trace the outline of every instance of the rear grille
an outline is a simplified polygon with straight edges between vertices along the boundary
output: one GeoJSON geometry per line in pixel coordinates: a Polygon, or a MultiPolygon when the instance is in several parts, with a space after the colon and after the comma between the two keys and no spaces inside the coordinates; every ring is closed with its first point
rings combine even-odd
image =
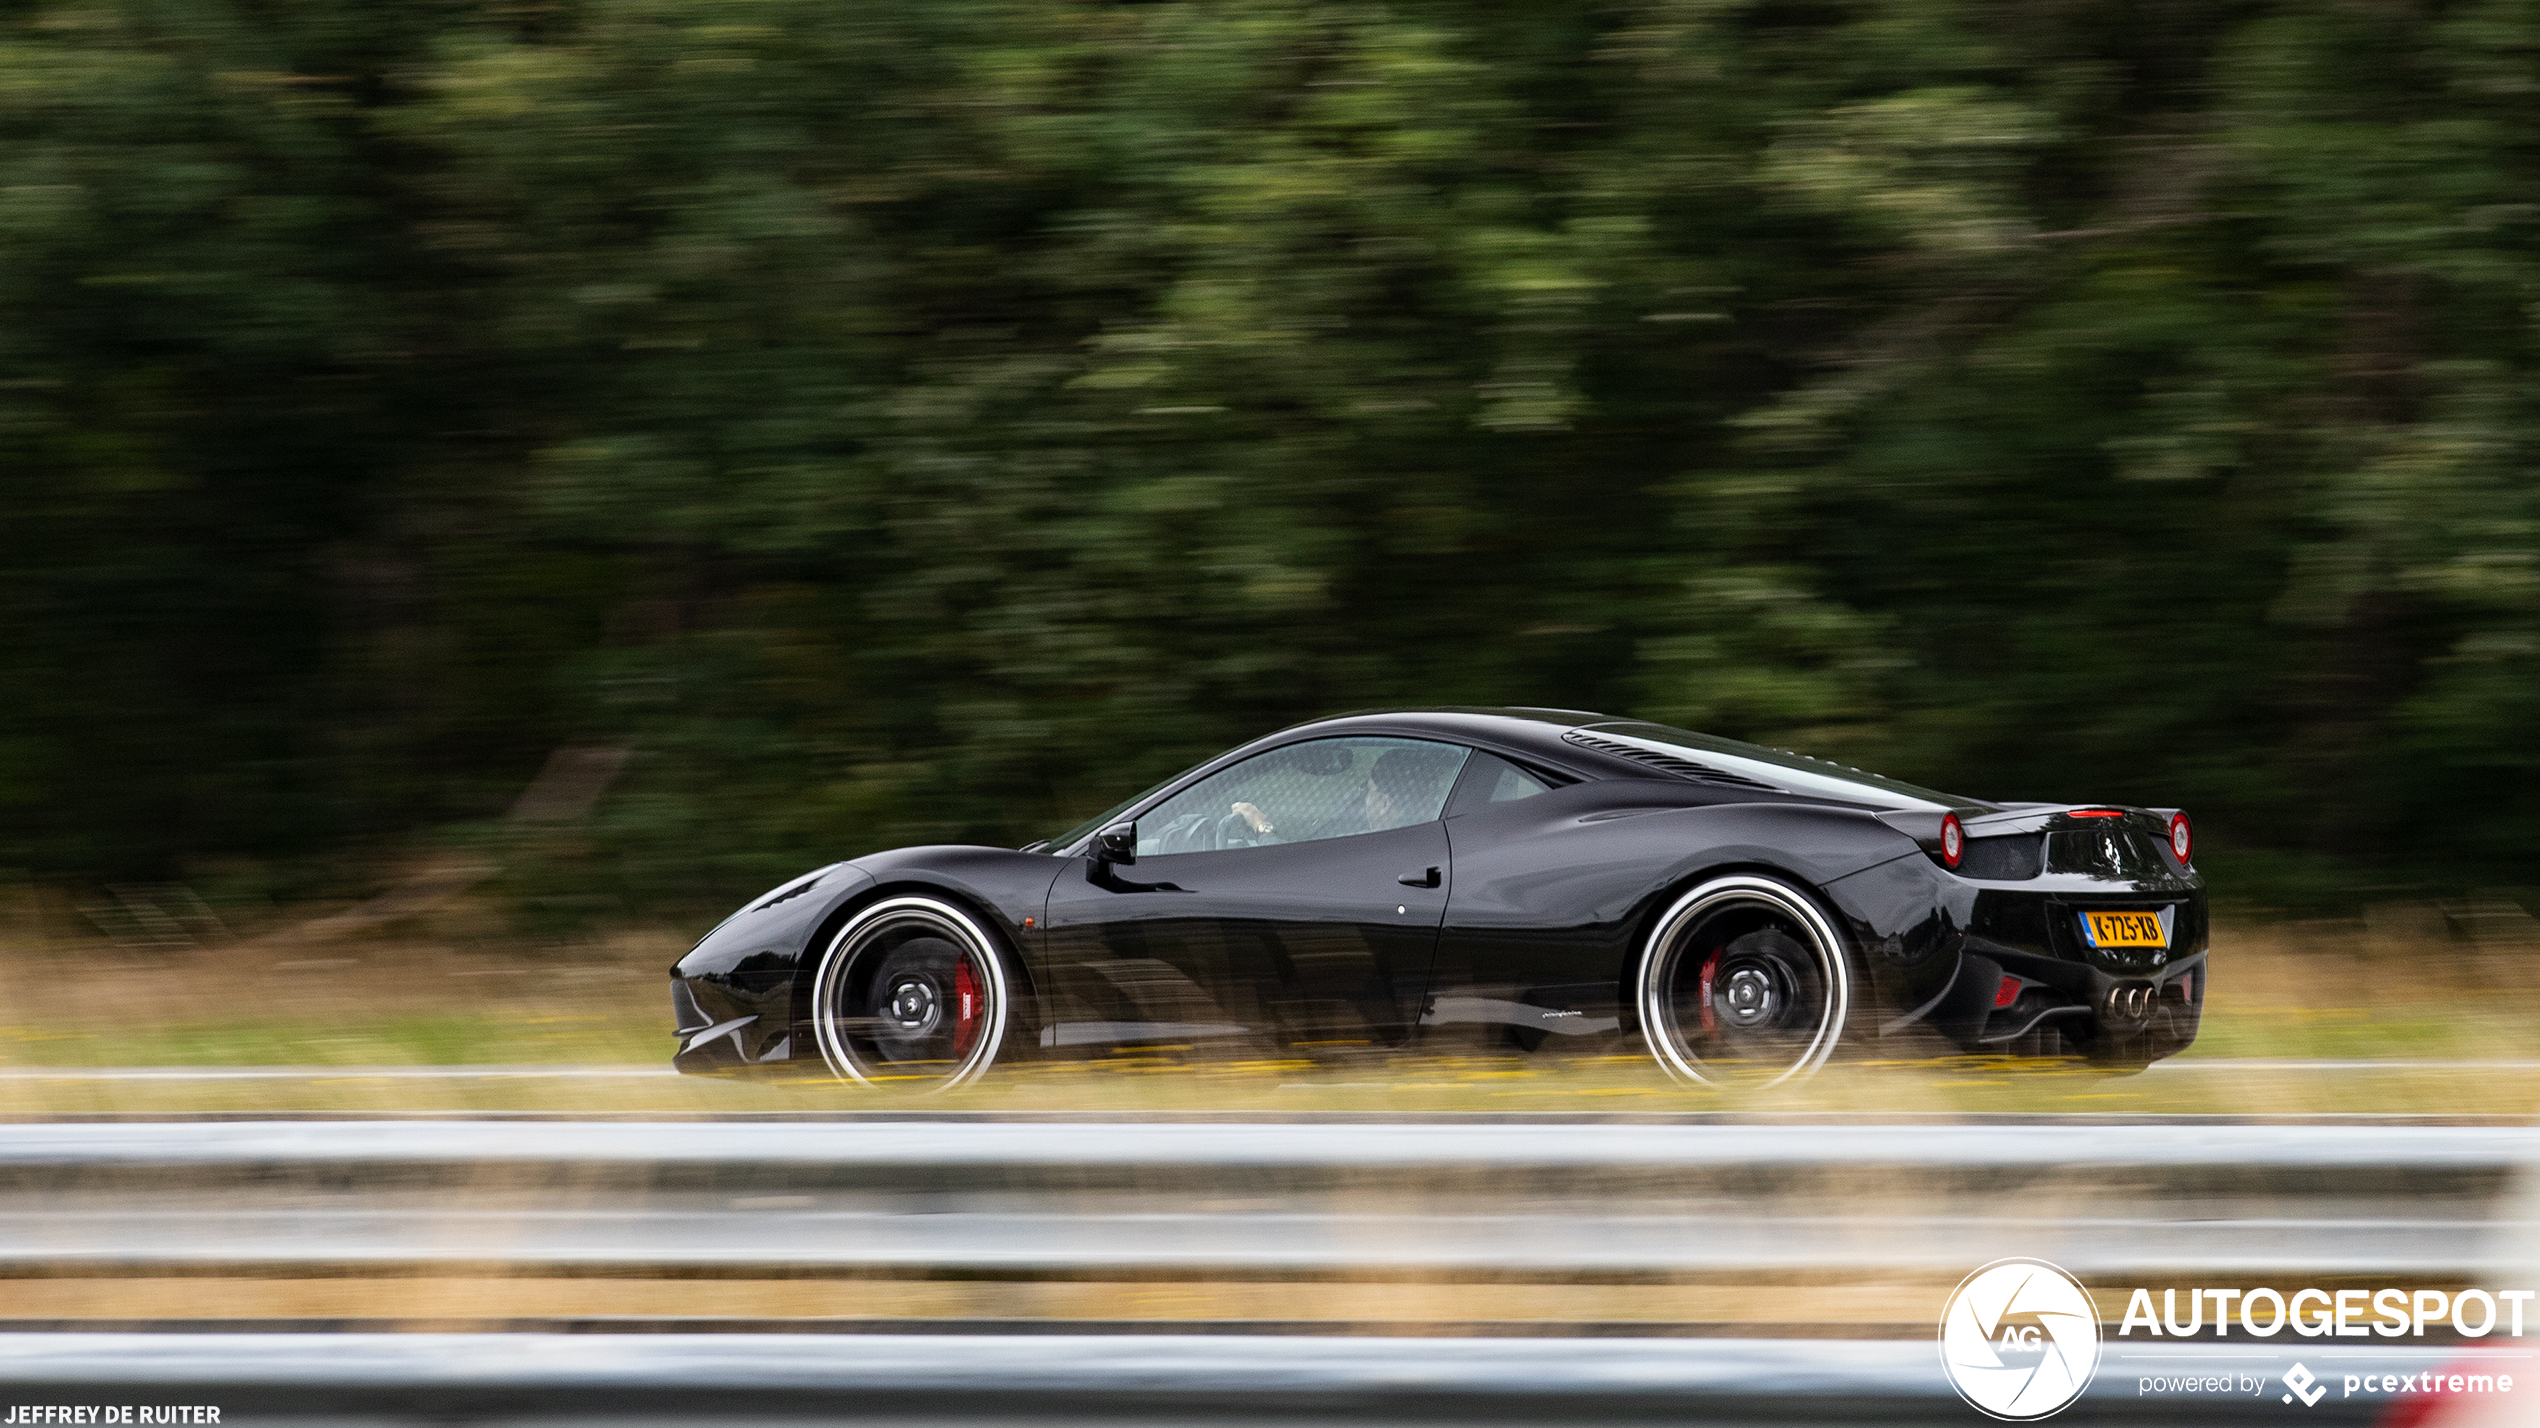
{"type": "Polygon", "coordinates": [[[2034,879],[2042,873],[2044,862],[2044,838],[2037,833],[1969,838],[1956,873],[1971,880],[2014,881],[2034,879]]]}
{"type": "Polygon", "coordinates": [[[1779,792],[1773,785],[1752,778],[1718,769],[1695,761],[1585,734],[1577,730],[1563,734],[1565,742],[1631,761],[1670,776],[1692,781],[1772,792],[1779,792]]]}

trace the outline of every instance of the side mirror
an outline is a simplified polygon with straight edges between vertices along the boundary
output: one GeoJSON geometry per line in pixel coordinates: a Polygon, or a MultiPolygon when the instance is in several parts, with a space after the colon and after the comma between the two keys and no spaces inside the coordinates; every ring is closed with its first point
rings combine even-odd
{"type": "Polygon", "coordinates": [[[1105,827],[1095,835],[1090,851],[1095,862],[1099,864],[1128,865],[1136,863],[1137,825],[1134,820],[1125,820],[1105,827]]]}

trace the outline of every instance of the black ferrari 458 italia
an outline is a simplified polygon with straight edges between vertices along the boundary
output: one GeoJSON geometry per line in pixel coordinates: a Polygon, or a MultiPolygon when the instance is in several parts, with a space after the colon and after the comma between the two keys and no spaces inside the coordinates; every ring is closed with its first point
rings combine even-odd
{"type": "Polygon", "coordinates": [[[879,853],[820,869],[752,901],[713,930],[672,969],[680,1069],[700,1072],[821,1068],[854,1083],[952,1087],[1002,1061],[1072,1048],[1220,1044],[1237,1054],[1407,1043],[1456,1027],[1535,1049],[1554,1036],[1643,1050],[1671,1075],[1700,1084],[1757,1088],[1809,1074],[1843,1049],[1942,1044],[1963,1051],[2139,1067],[2194,1040],[2206,989],[2207,911],[2186,817],[2173,809],[1979,802],[1770,748],[1577,711],[1440,709],[1357,714],[1292,727],[1226,753],[1051,839],[1019,849],[940,845],[879,853]]]}

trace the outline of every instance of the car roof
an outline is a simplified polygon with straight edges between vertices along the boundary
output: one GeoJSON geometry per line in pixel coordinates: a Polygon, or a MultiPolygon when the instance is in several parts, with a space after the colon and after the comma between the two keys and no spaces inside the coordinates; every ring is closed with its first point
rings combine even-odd
{"type": "Polygon", "coordinates": [[[1911,807],[1989,809],[1993,805],[1915,786],[1822,759],[1588,711],[1524,707],[1448,707],[1367,711],[1299,724],[1253,742],[1237,752],[1244,754],[1310,738],[1350,734],[1418,735],[1465,742],[1585,777],[1636,779],[1674,776],[1657,769],[1700,769],[1705,777],[1790,795],[1881,803],[1903,796],[1911,807]],[[1633,738],[1661,740],[1657,747],[1640,753],[1631,746],[1633,738]],[[1668,753],[1687,746],[1700,752],[1668,753]]]}
{"type": "Polygon", "coordinates": [[[1578,750],[1564,745],[1561,734],[1585,725],[1616,721],[1614,716],[1589,711],[1531,707],[1437,706],[1433,707],[1368,710],[1324,717],[1287,727],[1254,743],[1290,742],[1299,736],[1381,733],[1419,734],[1501,746],[1515,750],[1577,756],[1578,750]]]}
{"type": "MultiPolygon", "coordinates": [[[[1434,706],[1354,711],[1298,723],[1238,745],[1135,800],[1137,814],[1246,759],[1277,748],[1323,738],[1354,736],[1416,737],[1451,741],[1489,750],[1568,777],[1601,780],[1677,780],[1676,768],[1701,768],[1700,763],[1663,754],[1656,760],[1612,738],[1572,732],[1612,725],[1622,737],[1657,727],[1593,711],[1537,707],[1434,706]]],[[[1727,783],[1746,786],[1766,796],[1825,800],[1827,791],[1799,792],[1783,785],[1796,769],[1818,784],[1828,780],[1865,785],[1862,789],[1836,792],[1837,801],[1854,802],[1850,794],[1884,786],[1919,795],[1928,792],[1814,759],[1661,728],[1657,732],[1698,740],[1703,748],[1728,745],[1718,751],[1732,764],[1758,762],[1776,766],[1760,775],[1727,775],[1727,783]]],[[[1083,844],[1081,836],[1049,850],[1066,853],[1083,844]]],[[[1118,815],[1132,816],[1131,805],[1123,805],[1118,815]]],[[[1722,779],[1717,770],[1708,770],[1712,783],[1722,779]]]]}

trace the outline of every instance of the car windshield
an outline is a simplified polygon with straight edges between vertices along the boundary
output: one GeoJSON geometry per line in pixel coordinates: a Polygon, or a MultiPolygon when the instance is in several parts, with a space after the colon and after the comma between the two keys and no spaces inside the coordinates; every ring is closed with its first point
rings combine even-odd
{"type": "Polygon", "coordinates": [[[1185,777],[1208,761],[1203,761],[1179,772],[1114,805],[1105,811],[1092,817],[1049,839],[1026,845],[1021,851],[1032,852],[1043,851],[1056,853],[1070,847],[1120,816],[1135,806],[1185,777]]]}
{"type": "Polygon", "coordinates": [[[1765,783],[1789,793],[1814,795],[1897,810],[1937,812],[1952,809],[1993,809],[1993,804],[1937,791],[1800,754],[1651,723],[1628,721],[1584,726],[1584,732],[1692,760],[1765,783]]]}

